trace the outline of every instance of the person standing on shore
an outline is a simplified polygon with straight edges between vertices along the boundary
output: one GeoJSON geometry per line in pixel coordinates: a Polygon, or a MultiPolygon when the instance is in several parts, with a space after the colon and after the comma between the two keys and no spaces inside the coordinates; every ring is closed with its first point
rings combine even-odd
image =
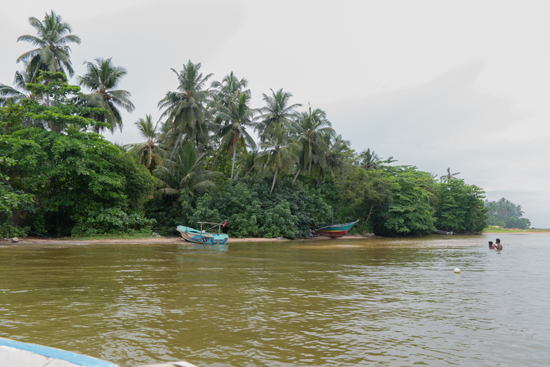
{"type": "Polygon", "coordinates": [[[496,241],[496,249],[498,250],[502,250],[503,248],[502,244],[500,243],[500,239],[497,238],[496,241]]]}

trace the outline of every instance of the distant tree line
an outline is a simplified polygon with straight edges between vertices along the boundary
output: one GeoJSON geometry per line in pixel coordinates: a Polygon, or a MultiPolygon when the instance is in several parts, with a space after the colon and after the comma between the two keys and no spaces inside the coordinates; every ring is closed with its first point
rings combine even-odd
{"type": "Polygon", "coordinates": [[[499,201],[485,201],[485,205],[487,209],[488,217],[488,225],[500,226],[506,228],[513,228],[526,229],[530,228],[531,224],[530,220],[523,217],[524,211],[523,213],[521,205],[517,205],[502,197],[499,201]]]}
{"type": "Polygon", "coordinates": [[[359,153],[335,130],[325,111],[293,102],[291,93],[279,88],[263,95],[263,108],[250,108],[251,95],[247,80],[230,73],[220,80],[211,80],[214,75],[202,73],[200,63],[186,62],[179,71],[173,69],[178,88],[165,94],[158,103],[160,119],[156,122],[150,113],[134,122],[143,137],[143,142],[121,146],[110,143],[100,133],[124,128],[120,110],[134,111],[130,92],[118,88],[127,70],[113,64],[111,58],[96,58],[94,62],[87,62],[85,75],[75,77],[79,86],[69,84],[68,76],[73,76],[69,44],[80,44],[80,38],[72,34],[71,27],[52,11],[42,20],[32,17],[28,20],[36,30],[36,36],[26,35],[18,38],[37,47],[17,58],[25,67],[16,73],[13,87],[0,83],[0,236],[38,234],[52,236],[91,236],[115,234],[175,234],[174,228],[181,224],[195,226],[198,221],[227,221],[226,231],[234,237],[302,237],[315,223],[361,220],[352,231],[360,233],[371,232],[390,236],[430,234],[436,229],[465,233],[480,232],[486,225],[487,216],[482,188],[466,183],[449,170],[440,178],[411,166],[396,165],[393,157],[383,159],[370,149],[359,153]]]}

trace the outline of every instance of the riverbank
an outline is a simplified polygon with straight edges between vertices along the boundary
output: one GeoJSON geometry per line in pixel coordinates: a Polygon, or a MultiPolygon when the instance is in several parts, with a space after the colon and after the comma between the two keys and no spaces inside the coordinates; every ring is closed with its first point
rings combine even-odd
{"type": "Polygon", "coordinates": [[[483,231],[482,234],[525,234],[550,233],[550,230],[546,229],[538,229],[530,230],[532,229],[526,230],[508,230],[502,229],[500,230],[493,230],[483,231]]]}
{"type": "MultiPolygon", "coordinates": [[[[181,244],[192,245],[192,243],[186,242],[180,237],[129,238],[123,238],[77,239],[65,238],[55,239],[51,239],[35,237],[19,238],[19,242],[15,243],[10,240],[6,241],[0,241],[0,246],[19,245],[76,245],[78,246],[100,244],[181,244]]],[[[228,243],[264,242],[302,241],[309,241],[309,239],[299,239],[291,240],[280,238],[229,238],[228,243]]],[[[350,235],[339,238],[339,240],[374,238],[360,235],[350,235]]],[[[329,240],[332,238],[320,236],[315,238],[315,241],[324,240],[329,240]]]]}
{"type": "MultiPolygon", "coordinates": [[[[11,239],[0,241],[0,246],[21,245],[45,245],[60,246],[74,245],[79,246],[101,244],[175,244],[192,245],[192,243],[186,242],[180,237],[172,236],[174,237],[157,237],[103,238],[85,239],[71,238],[54,238],[30,237],[22,238],[16,243],[12,242],[11,239]]],[[[229,238],[228,243],[266,242],[303,241],[311,241],[308,239],[298,239],[292,240],[281,238],[229,238]]],[[[483,235],[516,234],[525,234],[550,233],[550,230],[503,230],[499,231],[482,232],[483,235]]],[[[365,236],[356,234],[354,235],[347,235],[336,240],[366,239],[381,238],[378,236],[365,236]]],[[[328,237],[321,236],[315,237],[314,241],[335,240],[328,237]]]]}

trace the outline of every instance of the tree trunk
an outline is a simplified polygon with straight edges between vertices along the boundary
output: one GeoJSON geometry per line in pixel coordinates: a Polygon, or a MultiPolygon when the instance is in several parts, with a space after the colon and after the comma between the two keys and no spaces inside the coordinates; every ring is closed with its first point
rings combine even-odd
{"type": "Polygon", "coordinates": [[[299,168],[296,174],[292,184],[294,185],[296,180],[299,175],[300,171],[301,173],[301,168],[299,168]]]}
{"type": "Polygon", "coordinates": [[[249,171],[247,171],[247,173],[245,174],[245,178],[255,167],[255,162],[249,171]]]}
{"type": "Polygon", "coordinates": [[[217,152],[212,165],[211,170],[212,171],[214,170],[215,164],[220,153],[220,151],[217,152]]]}
{"type": "Polygon", "coordinates": [[[178,137],[178,139],[177,139],[174,147],[170,156],[170,160],[172,160],[178,145],[180,141],[183,134],[183,130],[178,137]]]}
{"type": "Polygon", "coordinates": [[[234,169],[235,159],[236,150],[236,146],[234,146],[233,149],[232,167],[231,174],[231,180],[233,180],[234,169]]]}
{"type": "Polygon", "coordinates": [[[275,185],[278,171],[278,165],[275,172],[275,174],[272,186],[270,193],[270,195],[271,195],[275,185]]]}
{"type": "Polygon", "coordinates": [[[373,211],[373,209],[375,205],[371,205],[369,213],[367,218],[365,222],[367,225],[368,223],[368,222],[373,211]]]}

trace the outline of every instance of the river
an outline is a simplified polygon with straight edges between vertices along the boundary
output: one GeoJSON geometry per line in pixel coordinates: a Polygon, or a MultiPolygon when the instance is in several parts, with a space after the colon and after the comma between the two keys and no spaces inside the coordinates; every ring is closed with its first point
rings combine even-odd
{"type": "Polygon", "coordinates": [[[180,360],[186,360],[199,366],[414,366],[541,366],[550,364],[550,234],[473,236],[432,236],[423,238],[284,242],[236,243],[223,246],[173,245],[136,245],[0,246],[0,336],[86,354],[125,366],[180,360]],[[488,250],[487,241],[501,237],[504,250],[488,250]],[[460,274],[452,272],[458,266],[460,274]]]}

